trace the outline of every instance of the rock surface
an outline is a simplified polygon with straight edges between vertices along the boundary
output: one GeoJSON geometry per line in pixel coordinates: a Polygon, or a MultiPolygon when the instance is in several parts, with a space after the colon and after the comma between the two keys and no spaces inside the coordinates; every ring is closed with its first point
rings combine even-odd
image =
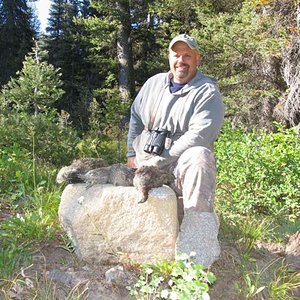
{"type": "Polygon", "coordinates": [[[128,260],[139,263],[154,262],[157,258],[174,259],[175,253],[175,245],[178,232],[177,207],[176,195],[171,188],[165,186],[150,190],[149,199],[146,203],[138,204],[139,195],[135,187],[122,187],[109,184],[98,184],[90,186],[86,183],[81,184],[69,184],[63,192],[59,209],[59,220],[73,243],[77,256],[88,263],[115,263],[121,261],[128,260]]]}

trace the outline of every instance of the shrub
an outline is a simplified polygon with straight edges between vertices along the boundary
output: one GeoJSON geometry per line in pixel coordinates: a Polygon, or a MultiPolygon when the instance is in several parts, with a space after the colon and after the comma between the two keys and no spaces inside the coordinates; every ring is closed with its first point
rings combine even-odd
{"type": "Polygon", "coordinates": [[[262,130],[249,133],[245,133],[238,129],[232,130],[229,124],[226,124],[216,144],[216,151],[218,171],[218,186],[217,190],[218,202],[222,210],[229,211],[235,210],[239,213],[244,214],[254,214],[256,213],[275,216],[280,214],[287,215],[291,218],[298,218],[300,211],[299,199],[300,195],[299,185],[300,175],[300,143],[298,134],[292,129],[285,130],[279,127],[276,133],[269,134],[262,130]]]}
{"type": "Polygon", "coordinates": [[[24,149],[21,150],[17,144],[10,147],[3,147],[0,151],[0,183],[1,197],[4,194],[9,195],[12,200],[18,199],[26,194],[25,190],[27,185],[32,185],[32,167],[30,153],[24,149]]]}
{"type": "Polygon", "coordinates": [[[60,166],[69,162],[76,157],[76,145],[79,139],[77,133],[71,128],[63,124],[55,111],[43,114],[39,114],[35,116],[22,113],[12,113],[8,116],[0,115],[0,148],[9,147],[17,145],[31,153],[34,151],[35,158],[55,165],[60,166]]]}
{"type": "Polygon", "coordinates": [[[126,161],[126,145],[124,137],[120,136],[121,137],[110,138],[109,135],[100,135],[97,137],[88,134],[82,138],[77,145],[78,156],[83,157],[97,157],[101,158],[105,160],[110,164],[124,162],[126,161]]]}

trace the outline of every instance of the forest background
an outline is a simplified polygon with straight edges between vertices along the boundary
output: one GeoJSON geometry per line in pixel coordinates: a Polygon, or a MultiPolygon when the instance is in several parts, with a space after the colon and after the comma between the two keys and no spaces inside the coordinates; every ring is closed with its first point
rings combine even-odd
{"type": "MultiPolygon", "coordinates": [[[[216,145],[218,164],[217,208],[226,224],[239,230],[250,248],[255,247],[247,239],[272,239],[283,243],[299,229],[299,209],[300,149],[298,140],[300,65],[300,43],[299,39],[300,9],[297,0],[208,0],[164,1],[116,0],[52,0],[46,33],[40,32],[36,15],[29,4],[35,0],[0,0],[0,207],[1,211],[0,220],[0,278],[14,278],[18,269],[27,264],[24,253],[33,245],[56,235],[59,230],[57,211],[61,189],[55,185],[55,176],[59,168],[80,157],[101,157],[112,163],[125,161],[126,137],[130,106],[141,85],[152,75],[168,70],[167,47],[172,37],[180,33],[187,33],[196,37],[203,57],[200,71],[218,79],[226,108],[226,121],[216,145]],[[266,222],[274,225],[275,230],[263,230],[254,238],[251,230],[266,222]],[[31,224],[32,228],[20,229],[31,224]]],[[[259,290],[259,285],[250,296],[259,290]]],[[[1,290],[6,294],[7,286],[1,290]]]]}

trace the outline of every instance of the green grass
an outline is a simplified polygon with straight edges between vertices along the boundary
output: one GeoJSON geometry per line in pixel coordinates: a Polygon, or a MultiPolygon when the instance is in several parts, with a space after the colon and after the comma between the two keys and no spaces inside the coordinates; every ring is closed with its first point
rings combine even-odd
{"type": "Polygon", "coordinates": [[[30,264],[30,256],[31,248],[36,244],[54,238],[59,229],[59,226],[57,218],[57,210],[59,198],[59,192],[51,193],[45,193],[39,193],[28,199],[28,203],[21,209],[19,208],[14,210],[13,215],[0,223],[0,242],[1,246],[0,251],[0,278],[6,278],[11,275],[22,265],[30,264]]]}

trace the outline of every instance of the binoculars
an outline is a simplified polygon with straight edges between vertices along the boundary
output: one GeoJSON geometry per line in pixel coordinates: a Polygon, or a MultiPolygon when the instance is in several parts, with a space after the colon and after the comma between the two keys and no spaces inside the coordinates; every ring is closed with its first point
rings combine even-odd
{"type": "Polygon", "coordinates": [[[150,154],[161,155],[165,147],[165,141],[168,136],[169,138],[170,133],[171,132],[165,129],[154,129],[156,130],[151,130],[150,135],[144,147],[144,150],[145,152],[150,154]]]}

